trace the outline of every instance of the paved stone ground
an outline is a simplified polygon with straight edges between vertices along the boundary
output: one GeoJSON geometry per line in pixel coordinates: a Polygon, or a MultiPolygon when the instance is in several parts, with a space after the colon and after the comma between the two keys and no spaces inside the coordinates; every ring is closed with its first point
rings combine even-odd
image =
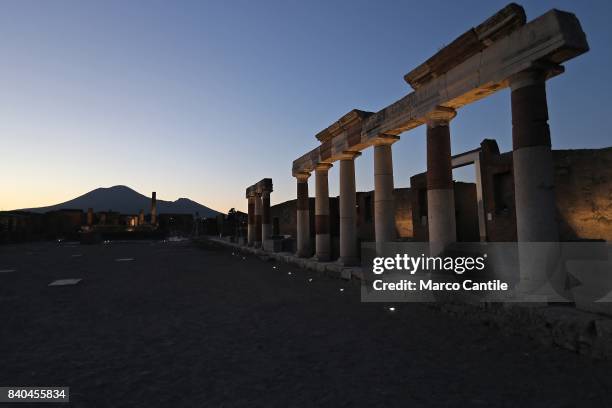
{"type": "Polygon", "coordinates": [[[62,385],[71,387],[72,406],[154,406],[175,407],[216,406],[281,406],[394,406],[411,407],[444,406],[557,407],[612,406],[612,362],[597,361],[559,349],[539,345],[523,337],[505,336],[499,331],[415,304],[398,304],[396,312],[389,312],[383,304],[360,304],[359,287],[344,281],[318,277],[291,267],[236,254],[228,250],[197,249],[186,243],[140,243],[89,246],[45,244],[0,247],[0,270],[16,268],[16,272],[0,273],[0,385],[62,385]],[[63,278],[83,278],[79,286],[47,287],[51,281],[63,278]],[[131,261],[115,262],[119,258],[135,258],[131,261]]]}

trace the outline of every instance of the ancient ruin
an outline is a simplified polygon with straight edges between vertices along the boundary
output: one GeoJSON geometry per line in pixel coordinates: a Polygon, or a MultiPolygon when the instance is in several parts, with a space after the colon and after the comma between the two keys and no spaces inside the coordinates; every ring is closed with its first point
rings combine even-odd
{"type": "Polygon", "coordinates": [[[246,197],[248,201],[248,220],[247,245],[259,248],[263,247],[264,243],[272,237],[272,227],[270,217],[270,194],[273,190],[272,178],[264,178],[246,189],[246,197]]]}
{"type": "MultiPolygon", "coordinates": [[[[353,110],[316,135],[320,145],[294,161],[292,172],[298,183],[297,255],[308,258],[313,252],[310,247],[306,181],[313,171],[316,175],[315,222],[316,234],[315,253],[324,260],[329,252],[327,179],[330,168],[339,160],[340,196],[339,200],[340,238],[339,261],[344,265],[353,265],[359,261],[356,230],[354,161],[364,149],[373,146],[375,183],[374,204],[375,242],[382,243],[394,240],[392,144],[398,141],[401,134],[423,124],[427,126],[427,210],[426,221],[429,241],[433,252],[438,252],[457,239],[453,188],[450,123],[461,107],[507,87],[511,87],[513,135],[513,172],[515,195],[517,238],[518,242],[553,242],[559,240],[555,206],[552,156],[548,121],[545,80],[564,72],[562,63],[588,51],[588,43],[577,18],[572,14],[554,9],[526,24],[523,7],[511,4],[478,26],[469,30],[427,61],[407,74],[404,79],[415,89],[410,94],[375,113],[353,110]]],[[[480,190],[479,219],[480,238],[484,239],[484,209],[480,190]]],[[[456,158],[455,166],[479,161],[476,154],[456,158]]]]}

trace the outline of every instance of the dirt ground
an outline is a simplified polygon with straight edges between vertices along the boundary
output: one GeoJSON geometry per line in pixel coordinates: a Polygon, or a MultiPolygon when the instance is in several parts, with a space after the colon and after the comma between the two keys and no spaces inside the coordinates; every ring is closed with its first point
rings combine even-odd
{"type": "Polygon", "coordinates": [[[227,250],[199,249],[188,243],[140,242],[87,246],[51,243],[0,247],[0,270],[15,269],[0,274],[0,386],[70,386],[72,407],[115,407],[128,406],[197,407],[378,406],[425,407],[429,406],[534,407],[612,406],[612,362],[597,361],[559,349],[542,346],[520,336],[504,336],[500,331],[447,315],[418,304],[398,304],[394,313],[384,304],[361,304],[358,285],[321,277],[288,265],[269,262],[227,250]],[[83,278],[77,286],[47,287],[52,280],[64,278],[83,278]]]}

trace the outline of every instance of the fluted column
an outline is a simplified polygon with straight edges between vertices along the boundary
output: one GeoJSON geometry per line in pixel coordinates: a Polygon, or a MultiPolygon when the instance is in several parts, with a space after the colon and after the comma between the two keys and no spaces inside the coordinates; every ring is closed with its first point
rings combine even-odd
{"type": "Polygon", "coordinates": [[[389,135],[383,135],[376,139],[374,146],[374,180],[375,184],[374,205],[375,238],[378,252],[383,243],[392,241],[396,239],[394,200],[393,196],[394,190],[392,150],[391,145],[399,139],[399,136],[389,135]]]}
{"type": "Polygon", "coordinates": [[[360,262],[357,244],[356,212],[356,195],[355,168],[354,159],[362,153],[346,151],[340,161],[340,198],[339,202],[340,222],[340,263],[348,266],[360,264],[360,262]]]}
{"type": "Polygon", "coordinates": [[[331,257],[331,238],[330,231],[329,208],[328,172],[332,165],[328,163],[319,163],[315,169],[315,208],[316,256],[317,260],[325,262],[330,261],[331,257]]]}
{"type": "Polygon", "coordinates": [[[447,245],[456,241],[456,227],[454,197],[454,188],[452,176],[451,147],[449,123],[457,115],[454,109],[439,106],[427,115],[427,190],[428,212],[428,225],[430,249],[432,255],[438,254],[444,250],[447,245]]]}
{"type": "Polygon", "coordinates": [[[247,242],[248,246],[253,246],[255,242],[255,202],[254,195],[251,194],[247,197],[248,201],[248,223],[247,238],[247,242]]]}
{"type": "Polygon", "coordinates": [[[265,190],[262,193],[262,241],[269,239],[272,235],[272,228],[270,214],[270,192],[265,190]]]}
{"type": "Polygon", "coordinates": [[[255,226],[254,247],[262,247],[262,212],[263,208],[262,201],[262,196],[260,192],[256,192],[254,196],[254,204],[255,202],[254,209],[255,226]]]}
{"type": "Polygon", "coordinates": [[[295,176],[297,180],[297,256],[302,257],[311,257],[310,240],[310,230],[309,207],[308,180],[310,173],[299,173],[295,176]]]}

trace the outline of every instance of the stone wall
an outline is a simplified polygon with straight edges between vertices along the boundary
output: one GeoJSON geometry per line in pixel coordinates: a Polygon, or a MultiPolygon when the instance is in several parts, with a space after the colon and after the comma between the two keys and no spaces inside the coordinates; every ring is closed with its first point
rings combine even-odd
{"type": "Polygon", "coordinates": [[[399,239],[411,239],[413,236],[412,199],[412,193],[410,188],[396,188],[393,193],[395,208],[395,220],[396,234],[399,239]]]}
{"type": "Polygon", "coordinates": [[[555,176],[557,208],[560,220],[560,233],[563,240],[590,239],[601,239],[612,242],[612,147],[604,149],[554,150],[555,176]]]}
{"type": "MultiPolygon", "coordinates": [[[[556,193],[560,230],[560,239],[564,241],[586,239],[603,239],[612,242],[612,148],[605,149],[559,150],[554,151],[556,193]]],[[[482,142],[480,156],[485,219],[488,242],[516,242],[516,219],[514,201],[514,185],[512,161],[512,152],[501,153],[495,140],[487,139],[482,142]]],[[[413,239],[417,241],[428,241],[426,172],[411,177],[411,188],[394,189],[396,234],[398,239],[413,239]]],[[[475,183],[454,182],[455,193],[457,232],[458,241],[479,242],[478,220],[475,183]]],[[[357,228],[360,241],[374,241],[374,191],[357,192],[357,228]]],[[[291,200],[271,207],[272,220],[278,219],[280,234],[296,237],[296,200],[291,200]]],[[[339,233],[338,197],[330,197],[330,230],[334,249],[339,233]]],[[[314,198],[310,198],[311,235],[314,243],[314,198]]]]}
{"type": "MultiPolygon", "coordinates": [[[[553,157],[555,168],[555,190],[557,206],[557,216],[561,241],[601,239],[612,242],[612,148],[598,149],[553,150],[553,157]]],[[[484,140],[481,145],[481,166],[487,235],[489,241],[508,242],[516,241],[516,219],[514,201],[514,186],[512,152],[500,153],[495,140],[484,140]]]]}

